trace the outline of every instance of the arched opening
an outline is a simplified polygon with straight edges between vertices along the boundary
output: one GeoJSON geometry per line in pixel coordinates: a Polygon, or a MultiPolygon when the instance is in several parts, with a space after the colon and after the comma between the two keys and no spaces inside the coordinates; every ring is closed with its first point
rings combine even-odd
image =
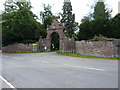
{"type": "Polygon", "coordinates": [[[58,33],[55,32],[51,34],[51,51],[58,51],[59,49],[59,45],[60,47],[59,43],[60,45],[60,38],[58,33]]]}

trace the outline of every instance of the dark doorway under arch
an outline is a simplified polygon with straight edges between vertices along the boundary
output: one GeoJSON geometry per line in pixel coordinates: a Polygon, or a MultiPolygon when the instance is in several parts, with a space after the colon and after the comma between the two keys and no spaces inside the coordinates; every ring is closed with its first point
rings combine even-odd
{"type": "Polygon", "coordinates": [[[54,32],[51,34],[51,51],[58,51],[60,47],[59,48],[60,44],[60,38],[58,33],[54,32]]]}

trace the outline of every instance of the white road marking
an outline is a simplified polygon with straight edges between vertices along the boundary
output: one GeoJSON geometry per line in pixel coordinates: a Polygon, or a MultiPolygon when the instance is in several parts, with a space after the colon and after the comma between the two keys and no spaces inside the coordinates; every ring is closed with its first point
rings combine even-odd
{"type": "Polygon", "coordinates": [[[5,79],[0,75],[0,78],[11,88],[16,88],[11,84],[5,79]]]}
{"type": "Polygon", "coordinates": [[[83,67],[86,69],[96,70],[101,71],[106,71],[106,70],[95,68],[87,67],[83,67]]]}
{"type": "Polygon", "coordinates": [[[80,68],[85,69],[95,70],[100,71],[107,71],[105,70],[96,68],[86,67],[77,66],[65,64],[62,65],[67,66],[68,66],[80,68]]]}

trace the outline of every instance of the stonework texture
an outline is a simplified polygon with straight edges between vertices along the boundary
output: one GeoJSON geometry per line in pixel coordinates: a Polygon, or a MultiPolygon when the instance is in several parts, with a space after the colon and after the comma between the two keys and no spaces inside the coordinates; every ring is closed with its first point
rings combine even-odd
{"type": "Polygon", "coordinates": [[[103,57],[120,57],[120,48],[119,44],[120,46],[120,41],[119,40],[117,41],[76,41],[75,43],[76,49],[76,53],[78,53],[82,55],[98,56],[103,57]]]}
{"type": "Polygon", "coordinates": [[[33,50],[33,48],[31,44],[27,45],[29,44],[16,43],[15,43],[13,44],[12,44],[2,48],[2,52],[32,52],[33,50]]]}
{"type": "Polygon", "coordinates": [[[64,36],[64,31],[65,27],[57,20],[55,20],[57,19],[53,20],[52,25],[48,27],[47,31],[46,44],[47,49],[45,50],[50,51],[51,51],[51,44],[52,36],[50,36],[54,33],[57,33],[59,35],[60,39],[59,43],[60,42],[59,48],[60,46],[60,50],[62,50],[62,45],[65,35],[64,36]]]}
{"type": "Polygon", "coordinates": [[[62,49],[63,51],[61,52],[70,52],[75,53],[75,42],[74,38],[71,38],[65,37],[63,41],[63,45],[62,49]]]}

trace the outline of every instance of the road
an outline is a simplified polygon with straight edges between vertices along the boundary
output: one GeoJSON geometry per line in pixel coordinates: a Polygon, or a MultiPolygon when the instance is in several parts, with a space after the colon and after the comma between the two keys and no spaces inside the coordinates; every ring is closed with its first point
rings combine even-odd
{"type": "Polygon", "coordinates": [[[58,55],[54,53],[35,53],[31,54],[2,54],[2,76],[9,82],[17,88],[118,88],[118,61],[116,60],[112,60],[92,59],[88,59],[71,57],[58,55]]]}
{"type": "Polygon", "coordinates": [[[10,86],[5,82],[4,81],[2,75],[2,51],[0,49],[0,90],[3,88],[10,88],[10,86]]]}

